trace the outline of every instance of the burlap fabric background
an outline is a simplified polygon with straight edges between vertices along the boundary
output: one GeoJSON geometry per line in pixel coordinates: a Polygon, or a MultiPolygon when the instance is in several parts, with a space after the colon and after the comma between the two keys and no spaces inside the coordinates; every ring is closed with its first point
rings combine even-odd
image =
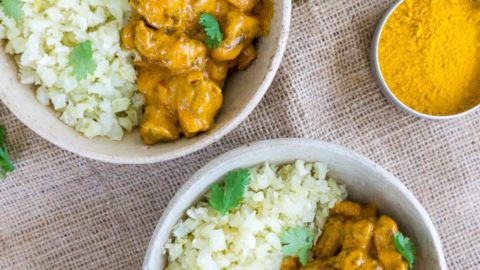
{"type": "Polygon", "coordinates": [[[449,269],[480,269],[480,145],[479,112],[456,121],[436,122],[417,119],[399,111],[381,95],[370,74],[368,55],[370,40],[378,19],[392,1],[370,0],[311,0],[294,4],[291,34],[284,61],[269,92],[250,117],[233,132],[217,143],[197,153],[170,162],[140,166],[116,166],[88,160],[62,150],[40,138],[17,120],[4,106],[0,104],[0,122],[8,127],[8,144],[17,169],[8,179],[0,183],[0,269],[139,269],[151,234],[164,208],[176,191],[192,173],[217,155],[246,143],[262,139],[282,137],[298,137],[315,138],[344,145],[366,155],[399,177],[418,198],[430,214],[441,235],[449,269]]]}

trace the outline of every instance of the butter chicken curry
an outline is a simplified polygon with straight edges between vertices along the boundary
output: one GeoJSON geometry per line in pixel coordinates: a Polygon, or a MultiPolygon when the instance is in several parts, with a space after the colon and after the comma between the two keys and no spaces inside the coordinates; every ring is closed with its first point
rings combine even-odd
{"type": "Polygon", "coordinates": [[[122,43],[125,48],[138,52],[135,63],[138,73],[138,88],[145,98],[144,114],[140,126],[141,137],[146,144],[154,144],[158,142],[177,140],[181,135],[189,137],[212,128],[215,116],[221,107],[223,102],[222,87],[230,70],[245,70],[256,57],[256,49],[253,42],[259,36],[267,33],[273,10],[273,4],[267,0],[129,0],[134,12],[128,24],[122,31],[122,43]],[[203,14],[208,14],[221,29],[221,41],[215,46],[206,46],[207,32],[198,21],[203,14]]]}
{"type": "Polygon", "coordinates": [[[302,267],[297,258],[291,257],[286,258],[282,263],[281,270],[326,270],[341,269],[348,270],[352,269],[371,270],[407,270],[408,266],[407,262],[403,260],[402,256],[396,249],[394,245],[393,234],[399,231],[396,222],[391,218],[385,215],[377,216],[377,210],[375,206],[370,204],[365,206],[349,201],[345,201],[336,204],[330,211],[330,214],[322,234],[317,241],[313,249],[314,260],[302,267]]]}

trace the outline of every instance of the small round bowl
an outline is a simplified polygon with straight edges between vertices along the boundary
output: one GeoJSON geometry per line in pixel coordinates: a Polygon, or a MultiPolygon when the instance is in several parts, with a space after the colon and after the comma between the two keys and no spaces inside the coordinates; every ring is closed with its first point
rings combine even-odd
{"type": "Polygon", "coordinates": [[[211,185],[219,180],[228,172],[235,169],[249,167],[263,163],[267,161],[272,164],[280,164],[296,160],[321,161],[328,164],[329,174],[335,177],[340,183],[345,184],[349,195],[348,199],[365,203],[370,202],[376,204],[381,212],[391,216],[398,222],[400,229],[413,239],[417,247],[417,257],[414,268],[418,270],[431,269],[447,269],[439,237],[426,211],[408,189],[391,174],[370,160],[354,152],[339,146],[319,141],[303,139],[280,139],[259,142],[236,149],[220,156],[207,164],[191,177],[177,193],[165,210],[154,232],[144,259],[143,270],[163,270],[166,263],[166,257],[162,255],[164,245],[168,238],[173,227],[179,219],[183,217],[186,210],[196,202],[202,199],[211,185]]]}
{"type": "Polygon", "coordinates": [[[19,120],[43,138],[64,149],[85,157],[111,163],[134,164],[141,164],[158,162],[177,158],[199,150],[218,140],[236,127],[247,117],[260,101],[268,89],[278,69],[286,47],[291,15],[291,1],[274,0],[274,13],[270,33],[266,36],[259,39],[258,46],[258,57],[246,71],[234,73],[229,77],[223,90],[224,98],[224,103],[215,120],[216,124],[212,130],[190,139],[183,139],[173,142],[159,144],[152,146],[145,145],[141,140],[138,129],[129,134],[126,134],[122,141],[113,141],[103,138],[87,139],[58,119],[57,115],[51,108],[41,105],[36,99],[33,87],[21,84],[17,78],[17,67],[12,58],[4,53],[3,46],[0,47],[0,99],[19,120]]]}
{"type": "Polygon", "coordinates": [[[386,97],[395,105],[400,109],[414,116],[426,119],[435,120],[448,120],[458,118],[471,113],[480,108],[480,104],[470,109],[456,114],[448,115],[432,115],[419,112],[414,110],[406,105],[400,100],[395,96],[385,81],[380,68],[379,53],[379,45],[383,29],[388,20],[393,13],[405,0],[399,0],[389,8],[379,22],[373,37],[373,40],[371,46],[370,58],[372,71],[376,79],[377,83],[383,94],[386,97]]]}

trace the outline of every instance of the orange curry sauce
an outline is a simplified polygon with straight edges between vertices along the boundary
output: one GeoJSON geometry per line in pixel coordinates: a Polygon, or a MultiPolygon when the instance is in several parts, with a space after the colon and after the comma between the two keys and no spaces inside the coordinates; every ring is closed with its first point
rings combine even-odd
{"type": "Polygon", "coordinates": [[[395,248],[393,240],[393,236],[394,232],[398,232],[398,227],[395,221],[391,218],[385,215],[377,216],[377,208],[371,204],[363,206],[353,202],[345,201],[336,204],[330,211],[329,217],[323,229],[323,233],[317,241],[313,249],[314,259],[305,266],[301,266],[297,258],[291,257],[286,258],[282,263],[281,270],[380,270],[408,270],[408,264],[403,259],[401,255],[395,248]]]}
{"type": "Polygon", "coordinates": [[[137,51],[135,63],[138,74],[137,82],[139,90],[145,97],[145,106],[140,128],[141,137],[146,144],[154,144],[159,142],[176,140],[182,135],[188,138],[212,128],[215,116],[223,104],[222,86],[230,70],[245,70],[257,55],[256,48],[252,43],[257,37],[267,33],[273,12],[273,5],[267,0],[129,0],[134,12],[128,24],[122,31],[121,37],[124,48],[137,51]],[[208,13],[217,19],[223,34],[223,39],[218,48],[208,49],[205,44],[205,31],[199,23],[199,17],[202,12],[208,13]]]}

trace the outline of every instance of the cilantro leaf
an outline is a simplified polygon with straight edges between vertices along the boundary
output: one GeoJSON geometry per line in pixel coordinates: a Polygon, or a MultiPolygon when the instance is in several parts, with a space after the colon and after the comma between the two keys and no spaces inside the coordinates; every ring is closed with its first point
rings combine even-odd
{"type": "Polygon", "coordinates": [[[245,191],[246,187],[250,184],[250,174],[249,170],[245,169],[240,169],[235,171],[229,172],[225,177],[225,183],[223,188],[218,184],[214,184],[208,194],[209,202],[211,207],[219,212],[223,216],[231,209],[238,206],[241,202],[244,196],[245,191]]]}
{"type": "Polygon", "coordinates": [[[0,5],[3,9],[3,11],[7,17],[8,17],[12,18],[16,20],[20,20],[22,17],[22,12],[21,7],[20,0],[2,0],[0,3],[0,5]]]}
{"type": "Polygon", "coordinates": [[[412,240],[401,233],[396,231],[393,235],[394,245],[396,249],[408,263],[410,268],[413,268],[413,264],[415,260],[416,256],[416,248],[412,240]]]}
{"type": "Polygon", "coordinates": [[[85,41],[85,42],[78,44],[74,47],[70,53],[69,58],[69,65],[73,67],[72,75],[79,81],[85,79],[88,75],[93,73],[96,69],[96,64],[93,59],[93,53],[91,41],[85,41]]]}
{"type": "Polygon", "coordinates": [[[5,135],[5,127],[0,125],[0,179],[5,179],[6,177],[7,172],[10,172],[14,170],[14,167],[9,157],[4,143],[5,135]]]}
{"type": "Polygon", "coordinates": [[[211,15],[207,13],[204,12],[200,14],[199,24],[203,26],[206,34],[206,38],[205,43],[208,49],[211,49],[218,48],[220,44],[223,39],[223,34],[221,31],[218,21],[211,15]]]}
{"type": "Polygon", "coordinates": [[[308,254],[313,245],[313,239],[314,237],[313,232],[305,228],[299,227],[294,227],[296,228],[291,228],[282,234],[281,238],[282,248],[281,250],[284,255],[298,257],[301,264],[305,266],[308,262],[309,259],[308,254]]]}

